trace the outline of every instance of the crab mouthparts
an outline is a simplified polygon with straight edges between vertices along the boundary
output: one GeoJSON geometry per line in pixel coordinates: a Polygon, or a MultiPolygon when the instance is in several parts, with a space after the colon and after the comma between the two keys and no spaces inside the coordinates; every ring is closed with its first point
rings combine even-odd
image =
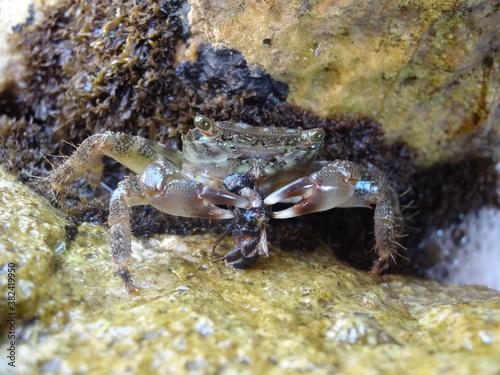
{"type": "Polygon", "coordinates": [[[241,208],[235,207],[231,209],[234,218],[224,231],[214,243],[213,252],[226,235],[230,233],[234,239],[233,249],[223,257],[216,260],[215,262],[225,261],[233,265],[233,268],[240,270],[252,267],[263,254],[268,255],[267,233],[266,232],[268,222],[271,215],[271,208],[265,205],[262,194],[260,193],[253,177],[247,174],[234,174],[226,177],[225,182],[226,188],[230,188],[232,192],[240,195],[246,198],[251,202],[250,207],[246,208],[241,208]]]}

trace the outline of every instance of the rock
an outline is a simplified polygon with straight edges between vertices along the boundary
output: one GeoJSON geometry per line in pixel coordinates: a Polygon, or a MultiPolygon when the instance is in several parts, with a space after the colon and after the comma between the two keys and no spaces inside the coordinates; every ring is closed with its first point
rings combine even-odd
{"type": "MultiPolygon", "coordinates": [[[[312,243],[309,253],[284,252],[273,247],[269,259],[261,259],[254,269],[237,272],[220,263],[212,264],[211,246],[215,237],[206,235],[187,237],[156,235],[146,239],[134,239],[134,254],[130,267],[142,295],[134,298],[127,296],[108,251],[106,227],[85,223],[75,230],[60,212],[0,168],[0,186],[2,229],[0,233],[1,287],[0,307],[3,317],[6,310],[6,264],[15,262],[16,314],[15,373],[248,373],[334,373],[357,374],[377,371],[385,374],[457,372],[464,373],[497,374],[500,370],[500,293],[478,285],[448,285],[401,276],[385,276],[375,279],[338,261],[324,244],[312,243]]],[[[2,359],[0,371],[7,374],[8,366],[2,359]]],[[[223,242],[221,251],[230,249],[230,242],[223,242]]],[[[4,343],[0,348],[4,354],[10,346],[4,343]]]]}
{"type": "Polygon", "coordinates": [[[14,1],[4,0],[0,0],[0,73],[0,92],[4,92],[21,79],[26,69],[22,54],[9,44],[9,40],[12,36],[12,32],[20,31],[25,24],[33,23],[35,16],[35,7],[39,8],[43,2],[43,6],[49,6],[57,2],[57,0],[18,0],[14,1]]]}
{"type": "Polygon", "coordinates": [[[0,79],[0,92],[5,91],[13,82],[17,82],[21,78],[24,67],[22,63],[22,56],[18,53],[13,53],[13,51],[8,43],[13,26],[14,27],[18,24],[24,22],[29,15],[29,6],[31,1],[27,0],[21,0],[14,3],[1,0],[0,5],[0,72],[2,72],[0,79]]]}
{"type": "Polygon", "coordinates": [[[214,46],[236,49],[242,53],[250,65],[262,68],[276,79],[286,82],[290,89],[288,101],[322,116],[329,116],[339,113],[359,113],[381,123],[389,141],[403,140],[422,152],[422,161],[426,166],[464,154],[464,150],[476,152],[486,147],[498,153],[498,137],[500,109],[498,90],[500,84],[498,26],[500,22],[500,11],[496,4],[486,1],[462,2],[439,2],[431,0],[415,3],[400,1],[385,3],[352,0],[340,2],[325,0],[312,2],[297,0],[287,2],[261,1],[252,2],[191,0],[190,22],[194,44],[210,43],[214,46]]]}
{"type": "MultiPolygon", "coordinates": [[[[74,188],[66,197],[73,207],[62,213],[40,196],[51,196],[32,175],[47,176],[50,166],[41,156],[72,152],[61,140],[78,144],[90,133],[106,127],[163,140],[191,125],[194,113],[264,122],[270,117],[257,111],[269,105],[268,112],[286,112],[281,121],[302,125],[314,117],[281,102],[286,101],[325,116],[338,112],[349,119],[355,111],[381,122],[390,139],[401,137],[423,152],[422,162],[432,164],[459,151],[495,150],[495,135],[485,142],[482,135],[498,128],[498,56],[493,35],[499,12],[487,2],[477,2],[467,7],[454,3],[385,4],[382,10],[369,3],[346,2],[333,7],[327,2],[288,2],[286,10],[279,2],[211,2],[191,1],[190,25],[186,24],[187,4],[179,2],[152,3],[81,0],[64,2],[48,11],[42,24],[17,35],[33,70],[19,86],[19,94],[1,103],[0,139],[2,164],[36,189],[37,194],[0,168],[0,315],[18,318],[15,322],[3,320],[1,353],[14,353],[15,373],[318,373],[463,373],[498,374],[500,370],[500,292],[476,285],[448,285],[401,276],[382,276],[376,279],[337,260],[327,246],[311,240],[300,253],[271,247],[271,257],[260,260],[254,269],[237,272],[220,263],[212,264],[213,235],[172,236],[160,233],[154,216],[142,222],[147,238],[134,238],[130,268],[142,295],[134,299],[126,294],[108,250],[108,228],[94,222],[105,222],[104,208],[87,193],[74,188]],[[240,50],[199,48],[204,41],[240,50]],[[9,299],[11,291],[17,292],[14,306],[9,299]],[[303,38],[304,30],[318,33],[303,38]],[[220,56],[228,63],[220,70],[220,56]],[[320,36],[335,41],[331,47],[320,36]],[[327,17],[335,21],[333,33],[327,17]],[[336,9],[335,17],[325,12],[336,9]]],[[[459,164],[447,175],[448,165],[429,175],[425,170],[411,178],[433,182],[419,188],[421,220],[432,221],[443,211],[454,217],[464,207],[493,205],[496,176],[482,163],[470,163],[468,169],[459,164]]],[[[375,124],[360,117],[359,123],[369,127],[344,132],[364,134],[375,124]]],[[[0,373],[10,373],[9,363],[1,360],[0,373]]],[[[404,159],[406,151],[402,148],[391,159],[404,159]]],[[[351,244],[351,254],[362,254],[364,250],[351,244]]],[[[231,248],[229,240],[221,244],[220,253],[231,248]]],[[[412,248],[420,249],[419,242],[408,236],[412,248]]],[[[367,145],[379,144],[366,136],[361,137],[367,145]]],[[[106,183],[120,180],[119,170],[106,183]]],[[[185,227],[196,230],[196,220],[185,227]]],[[[342,125],[329,119],[325,123],[342,125]]]]}
{"type": "MultiPolygon", "coordinates": [[[[19,183],[14,176],[8,174],[0,167],[0,246],[1,272],[0,285],[3,291],[7,291],[8,286],[7,269],[12,268],[9,264],[15,264],[14,276],[16,292],[16,312],[22,321],[28,322],[35,318],[45,322],[51,314],[56,314],[62,305],[54,303],[53,296],[61,293],[60,285],[50,277],[55,272],[57,254],[63,252],[67,243],[67,236],[65,228],[69,228],[69,222],[65,219],[63,214],[52,208],[45,199],[38,196],[27,187],[19,183]]],[[[5,317],[8,312],[6,301],[6,293],[2,292],[2,302],[0,308],[1,315],[5,317]]],[[[7,323],[2,320],[2,328],[7,323]]]]}

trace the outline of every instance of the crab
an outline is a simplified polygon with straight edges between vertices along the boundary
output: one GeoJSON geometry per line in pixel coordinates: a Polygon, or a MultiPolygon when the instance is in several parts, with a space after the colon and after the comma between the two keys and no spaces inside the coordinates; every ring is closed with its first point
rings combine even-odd
{"type": "Polygon", "coordinates": [[[131,245],[130,207],[149,204],[167,214],[188,217],[232,220],[227,228],[215,242],[213,250],[229,232],[235,239],[232,251],[216,261],[227,261],[237,270],[252,267],[261,255],[269,256],[266,232],[270,218],[284,219],[339,207],[370,207],[375,204],[374,217],[375,250],[378,256],[370,272],[372,276],[377,276],[397,253],[397,238],[400,225],[400,209],[397,195],[380,173],[347,160],[320,161],[316,159],[326,132],[320,128],[304,130],[275,127],[259,127],[237,122],[225,121],[215,122],[201,115],[194,118],[195,127],[182,136],[182,151],[170,149],[164,145],[141,137],[108,131],[88,137],[62,165],[55,169],[49,176],[53,190],[59,191],[89,170],[89,184],[98,186],[103,170],[101,155],[109,156],[133,171],[135,175],[124,177],[112,194],[109,211],[109,241],[112,255],[128,293],[138,294],[128,267],[131,245]],[[279,203],[287,203],[286,208],[272,212],[272,207],[279,203]]]}

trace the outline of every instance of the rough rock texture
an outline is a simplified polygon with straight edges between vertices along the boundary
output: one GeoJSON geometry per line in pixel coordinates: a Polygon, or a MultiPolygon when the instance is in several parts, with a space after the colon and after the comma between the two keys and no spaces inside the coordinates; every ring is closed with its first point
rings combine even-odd
{"type": "MultiPolygon", "coordinates": [[[[500,20],[500,8],[497,2],[485,1],[395,1],[382,3],[353,0],[339,2],[330,0],[310,1],[221,1],[191,0],[190,20],[195,42],[236,49],[241,52],[251,65],[261,67],[275,78],[286,82],[290,88],[288,101],[323,116],[348,112],[360,113],[381,122],[389,140],[402,139],[422,152],[422,161],[427,165],[467,152],[477,152],[487,144],[488,137],[494,136],[493,142],[498,142],[500,110],[500,61],[498,31],[500,20]]],[[[490,143],[490,151],[496,144],[490,143]]]]}
{"type": "MultiPolygon", "coordinates": [[[[401,239],[407,261],[402,261],[390,270],[422,275],[434,257],[426,256],[428,248],[434,253],[438,247],[425,247],[428,234],[449,226],[468,214],[484,207],[498,207],[496,160],[480,137],[470,144],[475,150],[478,144],[486,151],[427,168],[422,168],[420,154],[403,142],[388,143],[381,124],[369,118],[350,113],[342,113],[325,118],[287,103],[288,85],[271,77],[267,72],[257,67],[250,67],[242,54],[234,49],[215,49],[209,45],[196,45],[188,23],[189,3],[180,0],[158,3],[130,0],[61,0],[55,7],[47,7],[37,22],[22,27],[20,32],[13,34],[11,40],[23,54],[29,69],[15,91],[0,95],[0,161],[8,170],[56,205],[65,209],[74,224],[106,222],[109,193],[88,189],[81,180],[55,198],[46,184],[39,184],[32,176],[45,177],[60,160],[57,154],[70,155],[76,145],[92,134],[110,130],[138,134],[179,148],[179,135],[192,126],[195,114],[202,114],[217,120],[243,121],[250,124],[308,128],[321,127],[328,133],[319,158],[325,160],[344,159],[375,167],[385,172],[389,182],[401,196],[401,206],[409,206],[404,216],[414,216],[409,225],[418,229],[401,239]]],[[[336,254],[356,267],[367,270],[373,262],[373,215],[368,209],[332,210],[321,214],[275,224],[269,234],[273,242],[285,249],[304,249],[313,238],[334,238],[336,254]]],[[[159,233],[184,234],[220,232],[214,222],[181,220],[146,209],[133,216],[135,233],[140,236],[159,233]]],[[[127,172],[105,157],[104,181],[112,190],[127,172]]]]}
{"type": "MultiPolygon", "coordinates": [[[[130,264],[142,295],[133,299],[127,296],[107,250],[107,228],[84,223],[75,231],[60,212],[0,168],[0,210],[2,217],[0,236],[0,286],[5,292],[7,280],[4,263],[16,263],[17,324],[16,367],[12,373],[3,358],[0,362],[0,372],[21,374],[100,373],[125,374],[150,373],[268,373],[355,374],[377,372],[388,374],[499,374],[500,367],[500,293],[480,286],[447,285],[397,276],[385,276],[376,280],[339,262],[322,246],[310,244],[317,249],[310,254],[285,253],[276,248],[252,270],[237,273],[221,264],[212,265],[210,249],[214,237],[206,236],[183,237],[164,235],[134,241],[135,256],[130,264]]],[[[6,296],[3,291],[0,296],[1,316],[6,312],[6,296]]],[[[5,353],[8,346],[2,337],[1,353],[5,353]]],[[[6,322],[2,321],[2,331],[6,331],[6,322]]]]}

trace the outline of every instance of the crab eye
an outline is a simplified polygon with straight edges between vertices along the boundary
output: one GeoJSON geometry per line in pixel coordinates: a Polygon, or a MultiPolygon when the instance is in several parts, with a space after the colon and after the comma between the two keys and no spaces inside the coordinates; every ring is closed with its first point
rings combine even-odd
{"type": "Polygon", "coordinates": [[[304,132],[303,134],[305,143],[309,146],[322,142],[325,136],[325,132],[324,129],[318,128],[310,130],[304,132]]]}
{"type": "Polygon", "coordinates": [[[320,142],[323,141],[324,137],[325,137],[325,133],[324,129],[318,128],[319,129],[314,129],[309,132],[309,140],[314,143],[320,142]]]}
{"type": "Polygon", "coordinates": [[[206,136],[210,136],[213,130],[213,126],[214,126],[213,122],[208,118],[204,116],[200,115],[197,115],[194,120],[194,123],[197,128],[206,136]]]}

